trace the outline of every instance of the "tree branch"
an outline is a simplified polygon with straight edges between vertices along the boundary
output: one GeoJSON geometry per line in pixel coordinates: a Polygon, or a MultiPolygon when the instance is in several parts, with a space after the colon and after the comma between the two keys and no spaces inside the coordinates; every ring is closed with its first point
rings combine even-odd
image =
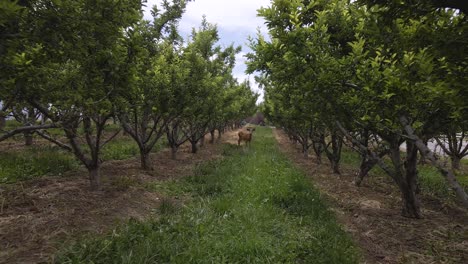
{"type": "Polygon", "coordinates": [[[57,128],[58,126],[54,123],[52,124],[43,125],[31,126],[26,126],[18,128],[14,129],[16,130],[11,131],[0,137],[0,142],[9,138],[19,133],[32,131],[42,129],[57,128]]]}
{"type": "Polygon", "coordinates": [[[99,148],[102,148],[103,147],[118,135],[121,131],[121,129],[120,129],[115,133],[108,139],[101,144],[99,148]]]}
{"type": "Polygon", "coordinates": [[[443,142],[437,137],[435,138],[437,142],[444,152],[448,155],[452,155],[451,151],[448,149],[446,147],[444,143],[445,142],[443,142]]]}
{"type": "Polygon", "coordinates": [[[36,133],[41,137],[53,143],[66,150],[71,152],[73,151],[72,147],[69,146],[64,143],[61,142],[53,138],[44,131],[45,132],[38,130],[34,132],[36,133]]]}

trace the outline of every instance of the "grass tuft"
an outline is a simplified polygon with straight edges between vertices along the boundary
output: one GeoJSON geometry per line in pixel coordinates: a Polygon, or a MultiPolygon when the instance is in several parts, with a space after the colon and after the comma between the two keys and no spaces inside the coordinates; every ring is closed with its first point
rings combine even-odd
{"type": "Polygon", "coordinates": [[[161,201],[161,204],[159,205],[158,212],[162,215],[170,215],[175,213],[178,212],[178,207],[172,200],[167,198],[163,198],[161,201]]]}

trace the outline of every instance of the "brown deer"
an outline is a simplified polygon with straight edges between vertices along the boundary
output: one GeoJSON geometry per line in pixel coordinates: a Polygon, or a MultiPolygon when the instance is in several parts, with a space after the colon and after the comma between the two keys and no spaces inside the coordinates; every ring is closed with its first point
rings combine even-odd
{"type": "Polygon", "coordinates": [[[247,128],[247,131],[239,131],[238,135],[239,137],[238,142],[239,147],[242,140],[243,141],[247,142],[245,143],[250,145],[252,138],[253,131],[255,131],[255,128],[249,128],[251,127],[247,128]]]}

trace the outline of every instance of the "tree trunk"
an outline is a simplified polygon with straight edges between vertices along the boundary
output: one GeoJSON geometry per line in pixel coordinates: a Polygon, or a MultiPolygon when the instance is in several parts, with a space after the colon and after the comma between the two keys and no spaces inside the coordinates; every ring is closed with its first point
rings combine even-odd
{"type": "Polygon", "coordinates": [[[314,142],[312,146],[313,146],[313,149],[316,155],[316,160],[317,164],[322,164],[322,162],[321,155],[323,151],[322,146],[323,146],[322,144],[318,142],[314,142]]]}
{"type": "Polygon", "coordinates": [[[191,149],[191,153],[193,153],[193,154],[197,153],[198,149],[197,145],[197,141],[190,141],[191,143],[192,148],[191,149]]]}
{"type": "Polygon", "coordinates": [[[355,180],[355,185],[359,187],[361,184],[365,176],[366,177],[367,176],[369,171],[377,164],[377,160],[368,159],[370,158],[366,155],[367,156],[363,156],[360,167],[360,170],[355,180]]]}
{"type": "Polygon", "coordinates": [[[171,158],[174,160],[176,160],[177,156],[177,152],[178,148],[174,146],[172,146],[171,149],[171,158]]]}
{"type": "Polygon", "coordinates": [[[92,191],[97,191],[101,190],[101,182],[100,167],[98,164],[96,167],[92,168],[88,168],[90,182],[92,191]]]}
{"type": "Polygon", "coordinates": [[[402,200],[402,214],[404,217],[415,218],[421,218],[419,202],[416,195],[417,181],[417,172],[416,168],[417,162],[417,150],[412,142],[407,141],[407,156],[404,164],[401,164],[401,158],[399,146],[399,142],[396,138],[390,145],[390,156],[394,169],[391,176],[400,189],[402,200]]]}
{"type": "Polygon", "coordinates": [[[306,157],[306,160],[309,156],[309,152],[308,149],[309,147],[308,142],[309,144],[308,139],[304,139],[306,140],[303,140],[302,145],[302,151],[305,159],[306,157]]]}
{"type": "Polygon", "coordinates": [[[141,169],[146,170],[146,171],[153,170],[152,163],[151,165],[150,153],[144,150],[140,150],[141,165],[141,169]]]}
{"type": "Polygon", "coordinates": [[[417,196],[418,182],[418,176],[417,165],[418,161],[417,156],[418,150],[413,142],[407,141],[407,155],[406,160],[404,164],[405,170],[405,176],[399,189],[402,191],[403,204],[402,215],[406,217],[415,218],[421,218],[420,205],[419,200],[417,196]]]}
{"type": "Polygon", "coordinates": [[[340,162],[334,159],[332,159],[331,166],[332,166],[332,170],[334,174],[341,175],[339,163],[340,162]]]}
{"type": "Polygon", "coordinates": [[[316,160],[317,164],[322,164],[322,156],[321,156],[324,150],[324,135],[317,135],[316,137],[312,139],[313,143],[312,146],[314,151],[316,155],[316,160]]]}
{"type": "Polygon", "coordinates": [[[451,159],[452,170],[460,170],[461,166],[460,164],[461,160],[459,157],[453,155],[450,157],[451,159]]]}
{"type": "Polygon", "coordinates": [[[316,156],[316,163],[320,165],[321,163],[322,165],[322,159],[320,154],[316,156]]]}
{"type": "Polygon", "coordinates": [[[27,146],[31,146],[33,143],[33,134],[29,131],[25,132],[24,131],[25,145],[27,146]]]}
{"type": "Polygon", "coordinates": [[[6,125],[6,118],[4,114],[0,113],[0,130],[2,130],[6,125]]]}
{"type": "MultiPolygon", "coordinates": [[[[425,157],[422,152],[418,151],[420,152],[420,155],[419,164],[423,165],[427,163],[425,157]]],[[[423,140],[423,142],[427,147],[428,143],[428,140],[423,140]]]]}
{"type": "Polygon", "coordinates": [[[343,139],[342,137],[337,135],[337,133],[333,133],[331,137],[331,143],[332,151],[331,153],[328,149],[326,150],[327,156],[331,164],[332,170],[334,174],[336,174],[341,175],[340,168],[341,151],[342,147],[343,139]]]}
{"type": "Polygon", "coordinates": [[[402,210],[402,214],[404,217],[413,218],[421,218],[420,207],[419,201],[416,195],[415,191],[416,190],[412,188],[412,186],[407,184],[404,180],[399,186],[400,190],[402,194],[402,201],[403,205],[402,210]]]}
{"type": "Polygon", "coordinates": [[[214,144],[215,138],[215,130],[211,130],[210,133],[211,138],[210,139],[210,144],[214,144]]]}

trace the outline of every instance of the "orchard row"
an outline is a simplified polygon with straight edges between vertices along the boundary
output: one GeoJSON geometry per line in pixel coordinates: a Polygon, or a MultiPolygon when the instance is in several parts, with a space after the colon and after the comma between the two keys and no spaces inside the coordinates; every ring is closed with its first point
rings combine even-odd
{"type": "Polygon", "coordinates": [[[451,159],[454,170],[459,169],[460,160],[468,154],[468,146],[465,141],[468,129],[468,21],[466,16],[467,6],[461,1],[452,1],[453,6],[446,6],[438,1],[424,0],[409,4],[399,1],[376,1],[370,0],[350,1],[328,0],[296,1],[274,0],[270,7],[261,9],[259,13],[266,21],[269,32],[268,38],[260,34],[250,42],[254,52],[248,55],[248,71],[262,74],[258,79],[266,91],[264,109],[267,118],[281,126],[288,132],[291,138],[299,142],[306,157],[312,148],[319,162],[323,152],[329,160],[334,173],[339,174],[342,144],[347,144],[359,152],[362,158],[360,176],[356,181],[358,185],[370,169],[377,165],[389,175],[401,191],[403,216],[421,218],[418,181],[418,155],[438,168],[464,204],[468,207],[468,197],[464,189],[458,183],[453,170],[445,168],[427,146],[428,140],[435,139],[451,159]],[[405,143],[406,153],[400,152],[401,145],[405,143]]]}
{"type": "Polygon", "coordinates": [[[108,129],[110,120],[116,120],[124,131],[134,139],[140,151],[142,169],[152,169],[149,154],[161,137],[167,137],[174,159],[179,146],[188,141],[192,144],[192,151],[197,152],[197,144],[207,133],[222,132],[229,126],[239,125],[241,120],[254,112],[257,95],[250,90],[249,82],[239,83],[232,75],[236,54],[240,53],[240,47],[230,46],[223,48],[217,44],[219,38],[216,26],[207,22],[205,18],[186,41],[179,35],[178,22],[185,10],[187,1],[180,0],[166,1],[152,9],[153,21],[143,20],[142,2],[130,0],[114,1],[65,0],[61,1],[7,1],[2,4],[3,13],[0,19],[0,102],[0,142],[20,133],[29,138],[34,133],[73,153],[89,171],[91,186],[94,190],[100,188],[101,149],[120,132],[108,129]],[[13,119],[17,121],[14,126],[4,125],[13,119]]]}

